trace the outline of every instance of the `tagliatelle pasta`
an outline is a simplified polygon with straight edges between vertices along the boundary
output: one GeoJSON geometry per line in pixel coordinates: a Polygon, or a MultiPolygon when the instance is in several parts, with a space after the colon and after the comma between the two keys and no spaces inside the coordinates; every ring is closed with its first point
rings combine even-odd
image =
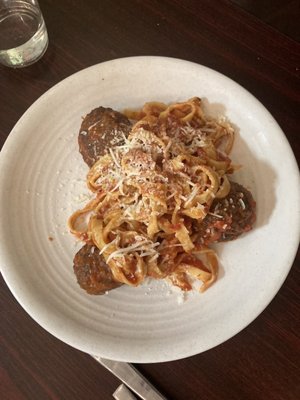
{"type": "Polygon", "coordinates": [[[234,171],[229,155],[234,141],[234,128],[224,119],[217,120],[204,115],[200,98],[193,98],[188,101],[169,105],[156,102],[147,103],[138,111],[127,110],[123,113],[130,119],[135,121],[128,135],[121,145],[107,148],[106,154],[100,157],[89,170],[87,177],[87,184],[94,197],[84,208],[75,212],[69,219],[70,231],[78,238],[97,247],[108,265],[116,281],[136,287],[143,282],[146,277],[157,279],[166,279],[183,290],[191,290],[194,281],[201,282],[200,291],[206,290],[216,279],[218,274],[218,262],[215,252],[207,246],[198,227],[212,211],[211,206],[215,199],[225,198],[230,190],[230,182],[227,175],[234,171]],[[84,218],[89,221],[82,227],[79,221],[84,218]]]}

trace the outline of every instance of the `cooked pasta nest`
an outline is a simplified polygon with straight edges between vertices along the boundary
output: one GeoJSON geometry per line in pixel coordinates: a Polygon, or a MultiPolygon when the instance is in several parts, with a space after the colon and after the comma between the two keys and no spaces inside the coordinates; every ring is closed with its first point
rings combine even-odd
{"type": "Polygon", "coordinates": [[[78,239],[96,246],[110,268],[116,281],[133,286],[138,286],[148,277],[167,280],[184,290],[190,290],[195,282],[200,283],[200,292],[206,289],[216,280],[218,273],[218,261],[215,251],[204,244],[203,239],[194,225],[201,223],[209,213],[213,201],[227,196],[230,189],[230,182],[228,177],[235,169],[229,156],[234,140],[234,129],[226,119],[216,119],[208,117],[204,113],[200,99],[195,97],[187,101],[168,105],[156,102],[146,103],[139,111],[125,110],[124,114],[134,122],[128,137],[124,137],[124,143],[107,149],[106,154],[100,157],[90,169],[87,176],[87,186],[94,195],[84,208],[76,211],[69,219],[70,230],[78,239]],[[88,222],[82,226],[83,219],[88,222]]]}

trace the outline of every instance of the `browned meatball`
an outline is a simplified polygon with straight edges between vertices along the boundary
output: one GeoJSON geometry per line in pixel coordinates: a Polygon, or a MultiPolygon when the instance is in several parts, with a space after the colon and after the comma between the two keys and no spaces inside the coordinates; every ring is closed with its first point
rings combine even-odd
{"type": "Polygon", "coordinates": [[[124,142],[124,134],[126,138],[131,128],[131,124],[126,116],[110,108],[98,107],[90,112],[83,120],[80,129],[78,138],[79,150],[84,160],[88,165],[90,167],[104,154],[106,149],[115,145],[122,145],[124,142]]]}
{"type": "Polygon", "coordinates": [[[106,263],[102,255],[99,254],[99,250],[96,246],[86,244],[78,251],[74,258],[74,271],[77,278],[78,283],[82,289],[86,290],[90,294],[103,294],[107,291],[118,287],[122,284],[114,280],[110,269],[106,263]]]}
{"type": "Polygon", "coordinates": [[[229,194],[224,198],[214,200],[210,209],[210,212],[201,223],[196,223],[195,226],[196,231],[200,233],[204,243],[208,244],[213,242],[228,241],[235,239],[243,233],[251,230],[256,218],[255,210],[256,204],[249,190],[235,182],[231,182],[231,188],[229,194]]]}

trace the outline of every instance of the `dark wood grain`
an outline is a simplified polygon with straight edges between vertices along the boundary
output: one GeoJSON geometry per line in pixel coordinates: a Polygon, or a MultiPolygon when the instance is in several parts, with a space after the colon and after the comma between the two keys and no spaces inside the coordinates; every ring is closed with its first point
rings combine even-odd
{"type": "MultiPolygon", "coordinates": [[[[299,162],[300,156],[299,131],[299,84],[300,44],[279,31],[280,23],[273,30],[260,8],[251,15],[240,9],[230,1],[188,0],[120,0],[116,1],[104,0],[39,0],[48,28],[50,40],[48,51],[40,62],[25,69],[16,70],[0,67],[0,136],[2,145],[14,125],[26,109],[42,94],[59,81],[85,67],[114,58],[138,55],[158,55],[176,57],[200,63],[219,71],[237,81],[257,97],[272,113],[284,131],[299,162]]],[[[299,251],[287,280],[267,309],[249,326],[229,341],[205,353],[186,359],[168,363],[138,365],[139,369],[170,399],[208,399],[212,400],[235,399],[250,399],[295,400],[300,398],[300,368],[299,311],[300,307],[299,274],[300,255],[299,251]]],[[[8,400],[109,399],[120,382],[89,356],[66,345],[47,333],[29,317],[13,297],[3,280],[1,280],[0,375],[0,397],[8,400]]],[[[274,2],[263,1],[266,6],[274,2]]]]}
{"type": "Polygon", "coordinates": [[[282,0],[259,0],[261,1],[253,0],[231,0],[231,1],[259,18],[288,36],[296,40],[300,41],[300,31],[299,27],[300,13],[300,4],[299,0],[287,0],[283,2],[282,0]]]}

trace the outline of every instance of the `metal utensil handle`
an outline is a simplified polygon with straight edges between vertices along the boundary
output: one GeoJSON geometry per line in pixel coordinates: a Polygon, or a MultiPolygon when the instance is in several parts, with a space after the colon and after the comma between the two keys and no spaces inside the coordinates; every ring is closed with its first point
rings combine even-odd
{"type": "Polygon", "coordinates": [[[130,389],[144,400],[168,400],[161,395],[155,387],[151,385],[151,383],[130,364],[124,362],[120,362],[104,359],[100,357],[94,356],[97,361],[104,366],[130,388],[130,389]]]}
{"type": "Polygon", "coordinates": [[[136,398],[123,383],[115,390],[115,391],[113,394],[113,398],[116,400],[136,400],[136,398]]]}

